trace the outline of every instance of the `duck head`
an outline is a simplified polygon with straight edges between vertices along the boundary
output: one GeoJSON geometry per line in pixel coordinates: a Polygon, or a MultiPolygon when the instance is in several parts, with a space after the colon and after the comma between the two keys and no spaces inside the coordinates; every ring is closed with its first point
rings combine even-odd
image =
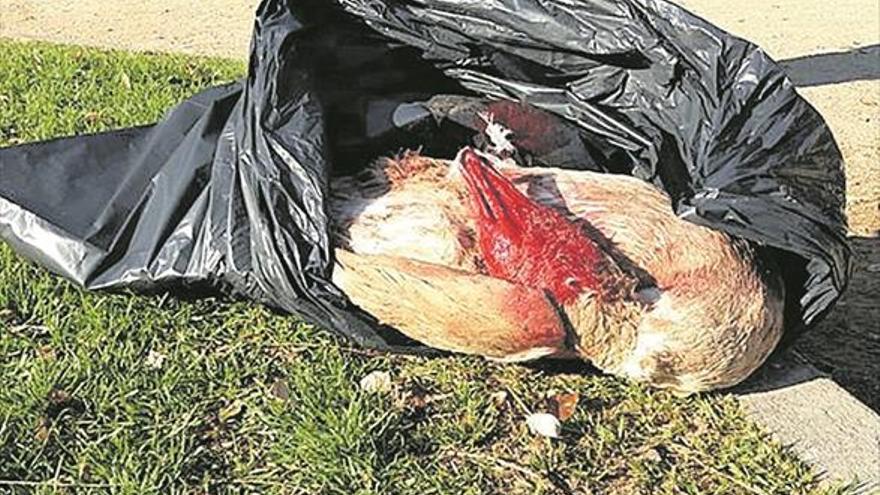
{"type": "Polygon", "coordinates": [[[626,281],[620,269],[609,255],[587,234],[583,225],[575,224],[557,211],[536,202],[518,190],[512,182],[495,168],[498,158],[466,147],[459,154],[457,159],[472,199],[472,213],[476,221],[480,251],[489,275],[532,287],[547,290],[561,304],[568,304],[585,293],[605,301],[621,290],[626,281]]]}
{"type": "Polygon", "coordinates": [[[495,157],[468,147],[460,151],[456,159],[472,200],[471,211],[475,220],[479,249],[487,274],[548,293],[561,308],[569,320],[577,341],[573,343],[580,353],[602,365],[603,358],[596,352],[617,354],[614,348],[628,346],[626,334],[633,331],[640,307],[633,297],[639,280],[622,269],[596,239],[590,236],[586,225],[575,223],[556,210],[538,203],[524,194],[495,167],[501,162],[495,157]],[[610,331],[613,327],[613,338],[606,338],[610,331]]]}

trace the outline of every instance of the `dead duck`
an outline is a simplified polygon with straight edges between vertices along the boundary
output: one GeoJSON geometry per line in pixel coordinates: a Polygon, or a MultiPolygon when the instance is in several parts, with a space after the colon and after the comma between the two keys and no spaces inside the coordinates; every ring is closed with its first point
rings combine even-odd
{"type": "Polygon", "coordinates": [[[506,361],[523,361],[547,357],[587,359],[604,371],[686,394],[736,385],[761,365],[779,341],[783,326],[783,286],[777,269],[762,262],[747,242],[680,219],[674,214],[668,196],[646,182],[628,176],[547,168],[524,168],[490,154],[465,147],[453,161],[428,158],[414,153],[379,161],[357,175],[331,180],[331,211],[336,260],[332,279],[358,306],[411,337],[436,348],[506,361]]]}

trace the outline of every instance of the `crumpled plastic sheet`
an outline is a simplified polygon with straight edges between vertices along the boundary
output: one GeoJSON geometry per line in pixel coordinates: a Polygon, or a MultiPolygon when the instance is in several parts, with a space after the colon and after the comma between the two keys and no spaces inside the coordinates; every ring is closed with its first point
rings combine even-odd
{"type": "Polygon", "coordinates": [[[247,78],[239,82],[207,90],[176,106],[156,125],[0,149],[0,234],[17,252],[89,289],[221,293],[254,300],[340,332],[363,346],[384,350],[425,351],[356,308],[330,281],[332,250],[325,205],[329,174],[353,171],[377,157],[408,147],[445,157],[475,138],[474,115],[491,100],[504,99],[530,104],[559,116],[560,147],[527,155],[530,165],[580,168],[636,175],[668,191],[681,217],[750,240],[783,267],[787,290],[787,327],[793,336],[817,321],[839,297],[849,278],[850,260],[844,214],[844,182],[841,155],[825,122],[798,94],[780,67],[758,48],[663,0],[301,0],[264,0],[257,11],[247,78]]]}

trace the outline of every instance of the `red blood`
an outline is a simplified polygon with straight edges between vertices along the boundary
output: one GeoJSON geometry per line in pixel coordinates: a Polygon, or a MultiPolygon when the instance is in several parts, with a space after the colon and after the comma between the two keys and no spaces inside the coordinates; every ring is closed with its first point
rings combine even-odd
{"type": "Polygon", "coordinates": [[[483,260],[490,275],[535,288],[547,290],[562,304],[570,302],[583,292],[591,292],[602,298],[604,291],[601,270],[607,261],[606,253],[576,225],[554,210],[533,201],[523,194],[485,159],[467,147],[461,154],[463,174],[473,199],[474,213],[477,219],[478,240],[483,260]]]}

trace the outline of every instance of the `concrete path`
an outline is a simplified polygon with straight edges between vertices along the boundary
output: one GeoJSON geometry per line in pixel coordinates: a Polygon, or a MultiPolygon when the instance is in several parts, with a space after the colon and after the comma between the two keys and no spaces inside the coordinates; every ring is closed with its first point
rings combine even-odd
{"type": "Polygon", "coordinates": [[[857,494],[877,494],[880,489],[880,416],[850,394],[796,353],[790,353],[773,359],[736,392],[752,419],[770,431],[784,445],[791,446],[801,459],[813,465],[825,480],[859,481],[857,494]]]}
{"type": "MultiPolygon", "coordinates": [[[[734,34],[755,42],[784,65],[804,96],[827,118],[846,160],[848,188],[848,216],[857,258],[852,288],[826,321],[797,347],[810,363],[790,354],[773,362],[738,393],[754,418],[831,477],[849,479],[854,475],[866,482],[862,489],[868,494],[870,484],[880,489],[880,417],[837,385],[842,384],[875,409],[880,407],[880,280],[880,112],[880,3],[876,0],[737,0],[680,0],[684,6],[734,34]]],[[[0,0],[0,36],[134,50],[167,51],[245,58],[257,0],[166,0],[147,2],[136,0],[0,0]]]]}
{"type": "Polygon", "coordinates": [[[247,55],[257,0],[156,0],[152,1],[130,0],[0,0],[0,37],[43,40],[63,43],[141,51],[159,51],[241,58],[247,55]]]}

